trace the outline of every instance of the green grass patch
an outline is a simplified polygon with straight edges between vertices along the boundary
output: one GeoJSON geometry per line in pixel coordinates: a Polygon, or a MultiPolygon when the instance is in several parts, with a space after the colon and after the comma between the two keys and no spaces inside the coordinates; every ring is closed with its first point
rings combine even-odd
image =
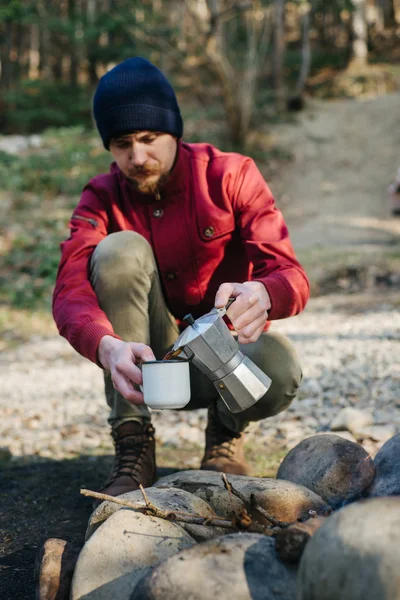
{"type": "Polygon", "coordinates": [[[37,198],[25,198],[25,202],[20,198],[9,215],[12,219],[9,228],[5,227],[2,232],[6,241],[4,247],[0,270],[0,305],[6,305],[12,308],[27,310],[50,310],[52,290],[54,286],[60,256],[59,243],[68,236],[68,222],[71,211],[69,199],[64,198],[54,203],[44,201],[42,204],[37,198]]]}
{"type": "Polygon", "coordinates": [[[26,193],[39,195],[43,197],[53,197],[61,194],[71,196],[80,194],[82,189],[91,178],[100,173],[108,171],[110,162],[110,154],[104,150],[98,137],[91,131],[87,131],[82,127],[49,129],[43,134],[41,147],[37,148],[32,148],[17,156],[0,151],[0,178],[3,182],[3,188],[15,194],[26,193]]]}
{"type": "Polygon", "coordinates": [[[11,308],[4,305],[0,307],[0,351],[16,347],[20,344],[29,341],[33,336],[48,337],[57,335],[57,330],[50,311],[48,310],[38,310],[36,311],[11,308]]]}
{"type": "MultiPolygon", "coordinates": [[[[287,453],[287,449],[283,448],[270,448],[263,443],[257,441],[253,438],[245,444],[245,455],[250,467],[252,476],[259,477],[275,477],[279,466],[282,460],[287,453]]],[[[184,445],[178,448],[157,444],[157,464],[161,467],[165,467],[177,469],[198,469],[203,455],[203,449],[193,445],[184,445]]]]}
{"type": "Polygon", "coordinates": [[[280,464],[283,459],[286,455],[288,451],[284,446],[276,445],[272,447],[265,442],[259,441],[254,437],[245,444],[245,455],[251,469],[251,475],[258,477],[275,477],[280,464]]]}
{"type": "Polygon", "coordinates": [[[0,178],[3,183],[2,194],[8,194],[1,209],[2,215],[0,234],[0,304],[23,310],[50,310],[52,293],[60,256],[59,245],[68,235],[68,220],[83,188],[90,179],[99,173],[108,171],[111,160],[110,154],[104,150],[98,137],[80,127],[49,129],[43,134],[41,147],[29,148],[16,156],[4,152],[0,152],[0,178]]]}

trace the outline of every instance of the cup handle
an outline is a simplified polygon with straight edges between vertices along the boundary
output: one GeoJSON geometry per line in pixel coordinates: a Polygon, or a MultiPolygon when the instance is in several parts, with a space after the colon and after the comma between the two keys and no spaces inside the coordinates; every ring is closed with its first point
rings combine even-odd
{"type": "MultiPolygon", "coordinates": [[[[142,362],[138,361],[136,364],[136,365],[142,373],[142,362]]],[[[143,386],[144,385],[140,384],[138,386],[140,389],[143,394],[143,386]]]]}

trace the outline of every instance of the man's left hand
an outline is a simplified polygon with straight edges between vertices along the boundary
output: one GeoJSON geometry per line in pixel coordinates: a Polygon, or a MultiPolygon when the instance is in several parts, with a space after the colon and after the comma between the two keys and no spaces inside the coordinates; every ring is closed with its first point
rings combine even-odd
{"type": "Polygon", "coordinates": [[[236,298],[227,311],[227,315],[232,323],[238,335],[238,341],[244,344],[254,342],[257,340],[263,331],[268,317],[268,311],[271,307],[271,303],[269,295],[264,285],[258,281],[249,281],[242,283],[224,283],[220,285],[215,298],[215,308],[221,308],[226,306],[230,297],[236,298]]]}

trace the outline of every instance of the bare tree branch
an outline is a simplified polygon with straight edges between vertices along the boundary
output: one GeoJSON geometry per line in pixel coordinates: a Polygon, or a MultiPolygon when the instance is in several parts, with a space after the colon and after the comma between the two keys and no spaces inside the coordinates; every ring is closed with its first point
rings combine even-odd
{"type": "MultiPolygon", "coordinates": [[[[81,488],[80,493],[85,496],[95,498],[100,500],[107,501],[147,514],[166,520],[199,525],[218,527],[239,531],[241,522],[240,518],[236,515],[233,521],[230,521],[217,516],[213,517],[202,517],[196,514],[182,512],[180,511],[167,511],[159,508],[149,501],[146,494],[141,490],[144,496],[145,506],[141,503],[135,503],[105,494],[81,488]]],[[[264,526],[251,522],[246,530],[250,532],[262,533],[266,535],[272,535],[264,526]]]]}
{"type": "Polygon", "coordinates": [[[294,523],[290,523],[282,522],[275,518],[256,502],[254,495],[255,494],[251,494],[250,501],[239,490],[235,489],[233,485],[229,482],[225,474],[222,474],[221,478],[222,478],[224,485],[228,492],[237,497],[247,506],[249,506],[252,508],[265,518],[270,521],[272,525],[280,528],[284,528],[288,527],[294,523]]]}

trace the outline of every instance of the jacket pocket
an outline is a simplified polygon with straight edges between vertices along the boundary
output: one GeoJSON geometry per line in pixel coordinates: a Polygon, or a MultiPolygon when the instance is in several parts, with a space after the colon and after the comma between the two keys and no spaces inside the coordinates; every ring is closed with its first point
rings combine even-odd
{"type": "Polygon", "coordinates": [[[234,215],[227,213],[218,214],[210,212],[210,214],[197,215],[197,226],[199,235],[202,241],[206,242],[210,242],[221,237],[232,233],[235,229],[234,215]]]}

